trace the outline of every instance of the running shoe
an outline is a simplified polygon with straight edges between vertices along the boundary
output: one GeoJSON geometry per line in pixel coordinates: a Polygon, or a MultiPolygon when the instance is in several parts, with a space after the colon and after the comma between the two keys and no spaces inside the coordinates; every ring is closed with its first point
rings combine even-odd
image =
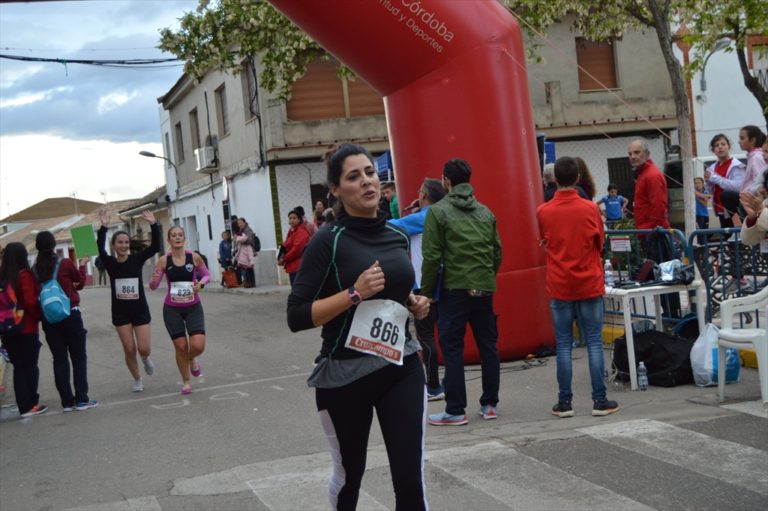
{"type": "Polygon", "coordinates": [[[180,394],[181,393],[183,395],[188,395],[192,393],[192,388],[190,383],[186,383],[182,386],[180,394]]]}
{"type": "Polygon", "coordinates": [[[482,405],[479,414],[486,420],[492,420],[497,418],[496,407],[492,405],[488,404],[489,405],[482,405]]]}
{"type": "Polygon", "coordinates": [[[42,414],[48,411],[48,407],[44,404],[38,403],[29,410],[21,415],[22,418],[26,418],[31,417],[42,414]]]}
{"type": "Polygon", "coordinates": [[[468,419],[466,415],[455,415],[449,414],[445,412],[441,412],[441,413],[429,415],[428,421],[430,425],[441,426],[456,426],[465,425],[468,423],[468,419]]]}
{"type": "Polygon", "coordinates": [[[605,416],[616,412],[619,410],[619,406],[617,402],[610,400],[605,399],[594,401],[593,405],[592,416],[605,416]]]}
{"type": "Polygon", "coordinates": [[[202,374],[202,368],[200,363],[196,363],[195,366],[190,369],[192,376],[196,377],[196,378],[201,376],[202,374]]]}
{"type": "Polygon", "coordinates": [[[153,375],[155,368],[154,364],[150,358],[149,357],[145,359],[142,359],[146,375],[153,375]]]}
{"type": "Polygon", "coordinates": [[[68,412],[72,412],[74,409],[74,405],[69,405],[71,406],[64,406],[62,407],[62,411],[66,413],[68,412]]]}
{"type": "Polygon", "coordinates": [[[427,387],[427,393],[428,401],[435,401],[444,399],[445,395],[444,388],[441,384],[436,387],[427,387]]]}
{"type": "Polygon", "coordinates": [[[561,418],[574,417],[574,412],[572,408],[572,403],[569,399],[568,401],[559,401],[552,409],[552,414],[557,416],[561,418]]]}
{"type": "Polygon", "coordinates": [[[79,411],[83,411],[88,409],[97,407],[99,406],[99,402],[95,400],[89,400],[91,401],[77,403],[75,407],[75,410],[79,411]]]}
{"type": "Polygon", "coordinates": [[[132,385],[132,391],[135,392],[142,392],[144,389],[143,382],[144,381],[140,378],[134,381],[132,385]]]}

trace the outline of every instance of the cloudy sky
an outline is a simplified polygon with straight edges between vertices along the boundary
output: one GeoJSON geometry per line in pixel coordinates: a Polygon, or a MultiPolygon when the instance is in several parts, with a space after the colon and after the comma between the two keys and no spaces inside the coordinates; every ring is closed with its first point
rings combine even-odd
{"type": "MultiPolygon", "coordinates": [[[[0,58],[0,219],[48,197],[68,196],[75,193],[78,198],[97,201],[138,198],[163,184],[163,160],[138,156],[139,149],[161,154],[157,98],[169,90],[182,72],[180,64],[162,68],[120,69],[74,64],[22,62],[0,58]]],[[[177,27],[177,19],[185,12],[195,10],[197,0],[97,0],[0,4],[0,54],[59,59],[127,59],[172,57],[156,49],[161,27],[177,27]]]]}

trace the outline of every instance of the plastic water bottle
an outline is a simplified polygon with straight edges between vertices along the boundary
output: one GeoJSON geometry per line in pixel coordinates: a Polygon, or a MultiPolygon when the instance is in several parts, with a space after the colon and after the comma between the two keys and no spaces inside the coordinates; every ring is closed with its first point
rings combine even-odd
{"type": "Polygon", "coordinates": [[[641,391],[647,390],[648,386],[648,376],[647,369],[643,361],[641,361],[638,366],[637,373],[638,386],[641,391]]]}
{"type": "Polygon", "coordinates": [[[615,281],[612,265],[610,259],[606,259],[604,265],[604,280],[605,286],[611,287],[614,285],[615,281]]]}

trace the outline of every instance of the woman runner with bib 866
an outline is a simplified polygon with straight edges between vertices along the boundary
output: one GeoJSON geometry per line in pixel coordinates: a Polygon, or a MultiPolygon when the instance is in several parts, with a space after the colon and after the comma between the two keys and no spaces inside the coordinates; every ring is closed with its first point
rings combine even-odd
{"type": "Polygon", "coordinates": [[[185,249],[185,232],[180,226],[174,226],[169,229],[167,236],[171,251],[159,258],[155,271],[149,285],[152,290],[157,289],[165,273],[168,287],[163,308],[164,323],[174,345],[176,362],[182,378],[181,394],[186,395],[192,392],[190,374],[198,378],[202,373],[201,365],[194,360],[205,350],[205,330],[204,313],[198,294],[202,286],[209,282],[210,275],[201,257],[197,254],[185,249]],[[202,277],[198,282],[197,273],[202,277]]]}
{"type": "Polygon", "coordinates": [[[425,375],[418,355],[419,343],[410,338],[406,323],[409,309],[418,318],[424,318],[430,309],[428,299],[411,294],[414,273],[409,257],[409,240],[404,232],[386,223],[386,219],[378,214],[380,184],[370,153],[360,145],[344,144],[329,158],[327,178],[331,193],[338,198],[340,207],[336,221],[326,224],[314,235],[305,251],[288,300],[288,324],[293,332],[321,326],[322,348],[307,384],[316,389],[316,403],[321,423],[327,437],[334,465],[329,487],[329,498],[334,509],[355,509],[364,472],[369,433],[375,408],[387,450],[398,510],[427,510],[423,473],[423,454],[426,398],[425,375]]]}
{"type": "Polygon", "coordinates": [[[143,212],[142,216],[151,226],[151,245],[136,254],[130,254],[130,237],[126,231],[116,231],[111,238],[111,245],[114,256],[110,256],[105,249],[105,245],[109,218],[105,209],[99,211],[101,226],[97,234],[97,242],[100,258],[110,278],[111,288],[112,322],[115,327],[123,347],[126,364],[134,380],[132,387],[133,392],[141,392],[144,388],[136,356],[137,350],[141,357],[146,374],[153,375],[154,365],[149,357],[151,352],[150,339],[150,327],[151,317],[144,290],[142,278],[142,269],[146,261],[160,249],[160,227],[152,213],[148,211],[143,212]]]}

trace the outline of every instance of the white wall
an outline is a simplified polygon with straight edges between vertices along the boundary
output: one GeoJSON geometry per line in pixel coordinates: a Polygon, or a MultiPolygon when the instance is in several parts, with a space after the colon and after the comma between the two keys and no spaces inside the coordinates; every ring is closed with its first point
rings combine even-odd
{"type": "Polygon", "coordinates": [[[326,167],[324,163],[318,162],[298,163],[276,166],[276,175],[280,216],[281,230],[284,238],[289,229],[287,214],[297,206],[302,206],[310,221],[314,206],[312,202],[310,184],[326,184],[326,167]]]}
{"type": "MultiPolygon", "coordinates": [[[[713,136],[723,132],[732,142],[732,153],[742,153],[738,145],[738,132],[741,127],[747,125],[756,125],[765,131],[766,125],[758,102],[744,85],[736,54],[719,51],[710,56],[705,70],[706,91],[701,90],[701,73],[697,73],[691,80],[693,99],[693,110],[698,154],[693,156],[708,157],[712,154],[709,148],[709,143],[713,136]]],[[[682,63],[682,55],[676,47],[674,51],[682,63]]],[[[697,168],[697,173],[701,171],[697,168]]]]}
{"type": "MultiPolygon", "coordinates": [[[[605,195],[609,180],[607,160],[615,158],[627,157],[627,150],[629,143],[638,137],[630,136],[587,140],[563,142],[555,140],[556,157],[569,156],[574,157],[578,156],[585,160],[595,182],[596,192],[595,198],[598,199],[605,195]]],[[[648,139],[651,152],[651,158],[662,171],[665,160],[664,140],[660,138],[648,139]]],[[[629,191],[627,190],[619,190],[619,194],[626,195],[629,191]]]]}

